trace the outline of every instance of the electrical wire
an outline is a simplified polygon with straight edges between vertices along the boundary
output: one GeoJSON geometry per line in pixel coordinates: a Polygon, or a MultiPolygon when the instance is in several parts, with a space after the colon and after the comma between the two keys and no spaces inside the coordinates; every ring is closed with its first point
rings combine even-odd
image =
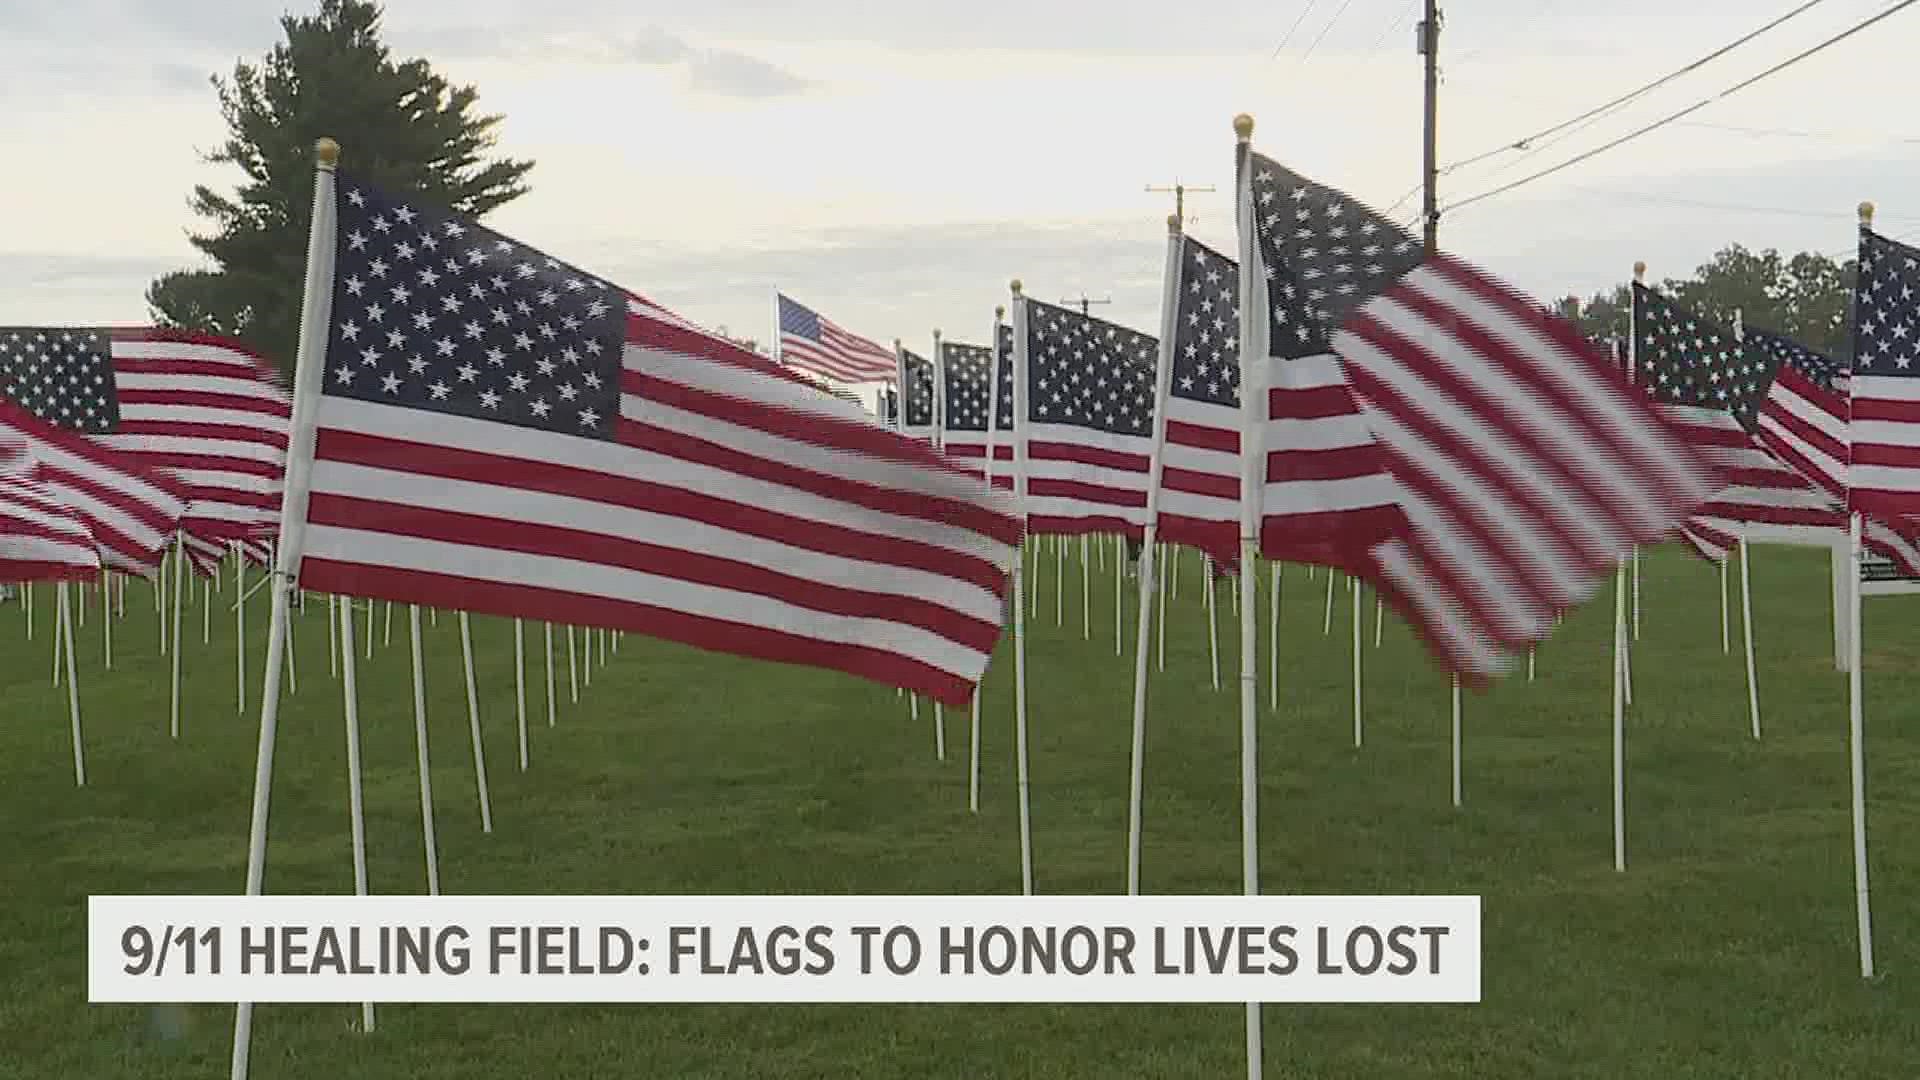
{"type": "Polygon", "coordinates": [[[1376,38],[1369,51],[1377,54],[1389,36],[1400,29],[1407,20],[1419,7],[1421,0],[1411,0],[1398,16],[1390,18],[1388,22],[1382,26],[1381,32],[1376,38]]]}
{"type": "MultiPolygon", "coordinates": [[[[1644,203],[1681,206],[1746,213],[1771,214],[1827,220],[1843,218],[1853,220],[1858,215],[1856,210],[1826,211],[1747,204],[1728,203],[1605,188],[1597,188],[1569,185],[1574,190],[1602,197],[1611,196],[1644,203]]],[[[1920,220],[1920,218],[1902,217],[1894,220],[1920,220]]]]}
{"type": "Polygon", "coordinates": [[[1920,137],[1891,136],[1868,133],[1825,132],[1775,128],[1763,128],[1696,121],[1680,121],[1677,126],[1760,136],[1774,136],[1819,139],[1877,141],[1910,144],[1920,144],[1920,137]]]}
{"type": "Polygon", "coordinates": [[[1448,212],[1506,192],[1563,170],[1667,125],[1730,96],[1802,61],[1904,10],[1920,0],[1900,0],[1891,7],[1747,79],[1683,109],[1557,164],[1511,182],[1452,203],[1446,208],[1448,212]]]}
{"type": "Polygon", "coordinates": [[[1317,4],[1319,0],[1309,0],[1303,8],[1272,53],[1270,60],[1278,57],[1306,17],[1317,4]]]}
{"type": "Polygon", "coordinates": [[[1693,71],[1747,43],[1774,28],[1820,4],[1825,0],[1806,0],[1797,7],[1728,44],[1719,48],[1664,76],[1568,120],[1446,166],[1441,171],[1446,174],[1512,150],[1525,150],[1534,141],[1595,117],[1611,112],[1680,77],[1693,71]]]}
{"type": "Polygon", "coordinates": [[[1352,0],[1344,0],[1331,19],[1326,23],[1301,57],[1301,63],[1305,62],[1317,48],[1320,43],[1324,40],[1334,24],[1338,22],[1352,2],[1352,0]]]}

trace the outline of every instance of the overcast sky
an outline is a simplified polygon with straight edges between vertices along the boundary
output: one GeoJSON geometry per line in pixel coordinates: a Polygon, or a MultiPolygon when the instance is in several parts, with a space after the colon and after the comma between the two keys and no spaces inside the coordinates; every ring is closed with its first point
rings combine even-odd
{"type": "MultiPolygon", "coordinates": [[[[1194,235],[1231,251],[1232,115],[1253,113],[1259,150],[1384,209],[1420,180],[1420,76],[1410,0],[1216,0],[1193,7],[1156,0],[895,0],[392,0],[385,25],[396,52],[426,57],[455,82],[476,84],[484,110],[502,113],[501,151],[536,160],[530,194],[491,215],[491,226],[734,333],[766,338],[776,285],[857,333],[923,344],[936,326],[952,339],[982,340],[1012,276],[1040,299],[1111,298],[1097,313],[1150,331],[1156,324],[1169,197],[1142,188],[1177,181],[1221,189],[1189,197],[1194,235]]],[[[1920,37],[1918,6],[1765,81],[1590,161],[1443,217],[1442,243],[1542,298],[1611,287],[1644,258],[1653,277],[1686,273],[1724,244],[1847,253],[1857,202],[1875,200],[1886,232],[1920,235],[1920,120],[1912,112],[1911,43],[1920,37]]],[[[236,176],[198,159],[224,135],[207,75],[260,55],[278,41],[281,0],[0,0],[0,94],[8,149],[0,177],[0,323],[124,323],[148,318],[142,290],[155,273],[195,263],[186,198],[196,180],[230,188],[236,176]]],[[[1552,125],[1681,66],[1797,5],[1797,0],[1474,0],[1448,18],[1442,40],[1441,162],[1455,162],[1552,125]]],[[[1510,152],[1442,177],[1443,206],[1561,161],[1717,93],[1890,5],[1889,0],[1831,0],[1615,114],[1527,153],[1510,152]]],[[[1419,207],[1416,192],[1396,209],[1408,221],[1419,207]]],[[[351,166],[354,133],[337,132],[351,166]]]]}

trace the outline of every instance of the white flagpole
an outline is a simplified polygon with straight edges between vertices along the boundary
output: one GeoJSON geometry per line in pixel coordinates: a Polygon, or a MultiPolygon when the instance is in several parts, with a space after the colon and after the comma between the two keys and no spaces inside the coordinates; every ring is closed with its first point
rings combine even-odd
{"type": "Polygon", "coordinates": [[[465,683],[469,708],[470,727],[479,806],[484,833],[492,833],[492,824],[484,750],[479,714],[469,616],[464,610],[458,613],[465,683]]]}
{"type": "Polygon", "coordinates": [[[1632,561],[1632,630],[1631,637],[1634,642],[1641,638],[1641,595],[1640,550],[1638,544],[1633,548],[1632,561]]]}
{"type": "Polygon", "coordinates": [[[1376,588],[1375,595],[1376,621],[1373,644],[1376,649],[1381,648],[1384,619],[1384,601],[1376,588]]]}
{"type": "Polygon", "coordinates": [[[1056,626],[1064,626],[1064,588],[1066,537],[1055,535],[1052,539],[1056,563],[1056,626]]]}
{"type": "MultiPolygon", "coordinates": [[[[342,679],[345,715],[350,821],[356,896],[368,895],[359,718],[357,707],[357,667],[354,656],[353,609],[350,598],[341,598],[338,604],[331,603],[335,598],[330,595],[329,621],[338,613],[340,652],[344,670],[342,679]]],[[[374,1010],[371,1002],[362,1003],[362,1033],[374,1031],[374,1010]]]]}
{"type": "MultiPolygon", "coordinates": [[[[389,647],[391,643],[394,603],[390,599],[386,604],[385,613],[383,618],[382,639],[382,647],[389,647]]],[[[369,657],[371,654],[371,643],[369,643],[369,657]]]]}
{"type": "MultiPolygon", "coordinates": [[[[69,606],[68,582],[60,581],[57,587],[57,615],[56,638],[64,640],[64,655],[69,702],[76,785],[84,787],[86,782],[80,705],[77,690],[77,671],[74,659],[73,621],[69,606]]],[[[61,655],[60,646],[56,643],[56,664],[61,655]]]]}
{"type": "Polygon", "coordinates": [[[1362,636],[1363,632],[1362,595],[1356,579],[1350,579],[1352,586],[1353,629],[1352,636],[1353,654],[1352,658],[1353,672],[1353,727],[1354,745],[1356,749],[1362,747],[1363,729],[1362,686],[1362,636]]]}
{"type": "Polygon", "coordinates": [[[1741,591],[1747,685],[1750,710],[1752,738],[1761,739],[1761,726],[1754,644],[1754,631],[1751,600],[1750,569],[1750,545],[1743,535],[1739,541],[1741,580],[1741,591]]]}
{"type": "Polygon", "coordinates": [[[416,749],[420,786],[423,835],[429,895],[439,895],[439,882],[434,810],[432,794],[422,654],[420,608],[416,605],[408,605],[411,645],[412,683],[416,734],[416,749]]]}
{"type": "Polygon", "coordinates": [[[1117,658],[1123,655],[1123,634],[1124,600],[1123,585],[1124,567],[1129,562],[1124,553],[1125,537],[1115,536],[1115,559],[1114,565],[1115,575],[1115,654],[1117,658]]]}
{"type": "Polygon", "coordinates": [[[159,571],[153,580],[158,626],[158,641],[159,651],[162,656],[167,655],[169,646],[167,615],[165,600],[170,553],[168,549],[163,546],[159,571]]]}
{"type": "Polygon", "coordinates": [[[327,600],[329,636],[329,657],[330,679],[339,679],[339,639],[337,623],[337,614],[338,604],[336,596],[329,594],[327,600]]]}
{"type": "Polygon", "coordinates": [[[1182,222],[1176,214],[1168,217],[1168,237],[1163,282],[1162,319],[1157,360],[1154,415],[1143,539],[1138,567],[1140,604],[1137,620],[1137,646],[1134,665],[1128,824],[1128,895],[1139,895],[1142,835],[1143,783],[1148,677],[1147,641],[1155,581],[1159,495],[1164,469],[1164,453],[1166,434],[1181,270],[1182,222]]]}
{"type": "Polygon", "coordinates": [[[112,635],[113,611],[112,607],[114,595],[112,570],[102,570],[103,582],[101,591],[102,609],[101,620],[104,638],[104,666],[106,670],[112,670],[113,664],[112,635]]]}
{"type": "Polygon", "coordinates": [[[525,663],[522,619],[516,618],[512,621],[515,656],[515,684],[516,710],[520,771],[525,772],[528,767],[528,727],[525,694],[525,663]]]}
{"type": "Polygon", "coordinates": [[[374,645],[374,619],[376,602],[370,597],[367,601],[365,627],[366,639],[365,658],[371,661],[374,645]]]}
{"type": "Polygon", "coordinates": [[[65,646],[62,628],[68,615],[68,610],[59,599],[59,595],[66,589],[66,582],[56,584],[56,601],[55,612],[56,616],[53,639],[54,643],[52,658],[52,684],[57,690],[62,684],[62,673],[61,662],[65,646]]]}
{"type": "Polygon", "coordinates": [[[566,629],[571,703],[577,704],[579,700],[579,679],[577,661],[575,628],[570,624],[566,629]]]}
{"type": "MultiPolygon", "coordinates": [[[[90,586],[95,588],[99,587],[97,582],[80,581],[75,583],[74,603],[78,616],[78,628],[84,631],[86,614],[90,603],[88,590],[90,586]]],[[[104,575],[105,569],[100,571],[104,575]]]]}
{"type": "Polygon", "coordinates": [[[1720,594],[1720,606],[1723,654],[1730,653],[1730,630],[1728,584],[1728,560],[1723,557],[1719,564],[1720,594]]]}
{"type": "MultiPolygon", "coordinates": [[[[235,544],[236,563],[235,567],[236,595],[235,609],[236,617],[237,712],[244,715],[246,710],[245,611],[246,592],[244,586],[245,556],[235,544]]],[[[314,363],[319,364],[322,360],[316,359],[314,363]]]]}
{"type": "Polygon", "coordinates": [[[1219,672],[1218,639],[1214,583],[1211,557],[1202,554],[1202,577],[1206,590],[1206,606],[1208,621],[1212,688],[1217,691],[1220,687],[1219,672]]]}
{"type": "Polygon", "coordinates": [[[1080,538],[1080,558],[1083,574],[1083,640],[1091,641],[1091,616],[1090,583],[1092,561],[1090,555],[1090,542],[1089,535],[1083,533],[1080,538]]]}
{"type": "Polygon", "coordinates": [[[22,606],[25,623],[25,636],[27,641],[32,641],[34,634],[33,604],[34,586],[32,582],[22,583],[22,606]]]}
{"type": "Polygon", "coordinates": [[[1861,610],[1862,518],[1857,512],[1850,516],[1849,546],[1852,569],[1847,591],[1851,626],[1848,640],[1849,724],[1851,799],[1856,895],[1856,913],[1861,973],[1863,978],[1872,978],[1875,970],[1872,938],[1866,828],[1862,651],[1863,616],[1861,610]]]}
{"type": "MultiPolygon", "coordinates": [[[[1013,581],[1016,688],[1016,758],[1023,895],[1034,895],[1029,787],[1028,730],[1024,620],[1021,610],[1021,576],[1017,561],[1013,581]]],[[[1026,410],[1027,386],[1027,307],[1017,279],[1012,284],[1013,349],[1014,443],[1014,478],[1016,502],[1025,521],[1029,423],[1018,419],[1026,410]]]]}
{"type": "Polygon", "coordinates": [[[211,599],[213,594],[214,583],[219,574],[219,569],[217,564],[210,574],[203,582],[203,645],[210,644],[211,615],[212,611],[211,599]]]}
{"type": "Polygon", "coordinates": [[[181,710],[180,702],[181,684],[181,655],[183,651],[181,642],[182,600],[186,587],[184,569],[186,561],[185,539],[183,535],[177,535],[176,555],[173,566],[174,572],[173,589],[171,679],[171,718],[170,733],[172,738],[178,739],[180,732],[181,710]]]}
{"type": "MultiPolygon", "coordinates": [[[[1258,475],[1264,460],[1255,405],[1266,401],[1264,367],[1249,361],[1256,354],[1252,342],[1265,339],[1267,311],[1263,278],[1257,268],[1250,172],[1252,117],[1242,114],[1234,122],[1238,145],[1237,199],[1240,266],[1239,340],[1241,373],[1240,384],[1241,421],[1240,560],[1243,570],[1253,564],[1260,513],[1258,475]]],[[[1251,594],[1243,599],[1241,615],[1241,760],[1243,885],[1246,896],[1259,895],[1258,852],[1258,796],[1256,631],[1251,594]]],[[[1248,1002],[1245,1009],[1248,1080],[1261,1080],[1263,1062],[1260,1003],[1248,1002]]],[[[1239,580],[1241,590],[1250,588],[1250,576],[1243,572],[1239,580]]]]}
{"type": "Polygon", "coordinates": [[[548,723],[550,728],[555,728],[557,721],[553,625],[549,622],[544,623],[545,679],[548,723]]]}
{"type": "MultiPolygon", "coordinates": [[[[1160,575],[1156,590],[1158,607],[1156,648],[1157,652],[1157,670],[1165,672],[1166,614],[1168,602],[1168,575],[1160,575]]],[[[1173,566],[1170,556],[1170,545],[1161,544],[1160,555],[1167,560],[1164,565],[1173,566]]]]}
{"type": "Polygon", "coordinates": [[[1281,562],[1271,562],[1271,590],[1269,619],[1270,633],[1269,637],[1270,709],[1277,713],[1279,693],[1279,680],[1278,675],[1281,586],[1281,562]]]}
{"type": "Polygon", "coordinates": [[[581,664],[582,680],[582,686],[590,689],[594,662],[595,630],[591,627],[582,627],[584,659],[581,664]]]}
{"type": "Polygon", "coordinates": [[[1616,572],[1613,681],[1613,793],[1614,859],[1616,872],[1624,872],[1626,863],[1624,793],[1624,710],[1627,703],[1627,641],[1628,633],[1627,612],[1628,574],[1627,561],[1622,559],[1616,572]]]}
{"type": "Polygon", "coordinates": [[[1327,574],[1327,584],[1323,622],[1323,636],[1330,636],[1331,630],[1331,623],[1334,601],[1335,581],[1338,576],[1329,568],[1327,574]]]}
{"type": "MultiPolygon", "coordinates": [[[[263,892],[268,819],[285,637],[279,630],[288,619],[291,588],[303,548],[317,406],[331,313],[335,240],[334,168],[340,148],[329,138],[316,143],[316,173],[282,508],[274,571],[277,587],[272,589],[271,624],[262,697],[245,892],[251,897],[263,892]]],[[[236,1010],[230,1080],[247,1080],[253,1005],[243,1001],[236,1010]]],[[[244,611],[243,592],[236,595],[236,610],[244,611]]],[[[236,653],[244,658],[245,642],[236,641],[236,653]]]]}
{"type": "Polygon", "coordinates": [[[1458,809],[1462,804],[1462,699],[1460,682],[1456,673],[1452,681],[1452,805],[1458,809]]]}

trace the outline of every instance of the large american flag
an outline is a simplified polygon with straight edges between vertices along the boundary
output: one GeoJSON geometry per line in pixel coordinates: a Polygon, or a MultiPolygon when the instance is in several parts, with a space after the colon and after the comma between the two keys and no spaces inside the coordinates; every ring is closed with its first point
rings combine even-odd
{"type": "Polygon", "coordinates": [[[893,380],[896,376],[896,360],[892,351],[874,342],[844,330],[811,309],[779,293],[777,297],[780,343],[779,357],[782,363],[837,381],[851,383],[893,380]]]}
{"type": "Polygon", "coordinates": [[[145,576],[158,571],[166,547],[180,525],[186,506],[186,489],[177,480],[122,453],[103,448],[76,431],[49,422],[8,401],[0,400],[0,473],[15,474],[30,471],[35,480],[88,531],[105,567],[145,576]]]}
{"type": "Polygon", "coordinates": [[[1846,526],[1844,505],[1805,475],[1776,458],[1759,439],[1759,416],[1781,362],[1770,349],[1740,339],[1731,329],[1716,324],[1637,281],[1632,285],[1633,353],[1636,381],[1681,426],[1691,440],[1726,473],[1729,484],[1684,525],[1680,533],[1703,558],[1721,562],[1750,525],[1768,526],[1776,537],[1803,534],[1810,541],[1827,542],[1846,526]]]}
{"type": "Polygon", "coordinates": [[[1253,393],[1265,388],[1266,408],[1260,438],[1266,465],[1262,477],[1260,546],[1265,557],[1334,566],[1357,574],[1371,567],[1369,552],[1379,540],[1403,532],[1407,526],[1385,452],[1364,419],[1330,339],[1331,332],[1360,299],[1384,287],[1417,260],[1417,248],[1399,228],[1339,193],[1314,184],[1255,154],[1248,182],[1255,256],[1241,275],[1243,291],[1266,317],[1251,320],[1253,335],[1246,348],[1263,361],[1253,393]]]}
{"type": "Polygon", "coordinates": [[[89,579],[97,573],[101,564],[89,529],[68,510],[41,480],[42,466],[32,465],[14,472],[0,471],[0,582],[71,581],[89,579]]]}
{"type": "Polygon", "coordinates": [[[468,221],[390,196],[340,174],[338,257],[301,581],[308,589],[558,622],[621,628],[734,654],[841,670],[964,705],[983,672],[995,641],[1020,527],[1012,505],[924,445],[879,427],[870,415],[727,341],[648,313],[604,281],[468,221]]]}
{"type": "Polygon", "coordinates": [[[1138,539],[1144,532],[1153,432],[1158,341],[1151,336],[1061,307],[1018,296],[1014,304],[1015,372],[1024,371],[1025,420],[1014,435],[1025,448],[1024,508],[1031,533],[1072,535],[1116,532],[1138,539]]]}
{"type": "Polygon", "coordinates": [[[896,345],[898,356],[898,377],[905,409],[901,419],[901,430],[907,434],[925,440],[933,440],[935,436],[934,424],[935,410],[934,368],[931,362],[908,349],[896,345]]]}
{"type": "Polygon", "coordinates": [[[197,566],[204,570],[207,552],[224,552],[231,543],[270,536],[276,529],[292,400],[267,363],[238,342],[190,332],[150,328],[0,327],[0,398],[11,399],[43,419],[79,434],[127,459],[162,471],[182,484],[188,504],[181,524],[197,566]]]}
{"type": "Polygon", "coordinates": [[[1634,547],[1669,535],[1723,484],[1715,467],[1570,323],[1475,268],[1444,253],[1428,257],[1404,230],[1345,194],[1294,174],[1243,146],[1241,214],[1259,226],[1276,341],[1291,331],[1303,349],[1311,347],[1314,327],[1299,327],[1279,302],[1304,297],[1321,323],[1336,326],[1322,370],[1331,412],[1342,374],[1384,459],[1406,527],[1366,549],[1367,574],[1463,682],[1480,683],[1512,669],[1526,648],[1548,636],[1558,615],[1590,596],[1634,547]]]}
{"type": "Polygon", "coordinates": [[[1854,307],[1854,356],[1851,389],[1852,493],[1855,506],[1897,518],[1920,517],[1920,249],[1886,238],[1862,226],[1854,307]]]}
{"type": "Polygon", "coordinates": [[[952,341],[942,341],[940,363],[943,386],[942,447],[945,454],[970,471],[984,476],[992,395],[993,353],[991,348],[952,341]]]}
{"type": "Polygon", "coordinates": [[[1235,262],[1192,239],[1182,235],[1171,293],[1174,319],[1165,439],[1155,522],[1158,539],[1208,552],[1216,566],[1237,565],[1240,516],[1239,269],[1235,262]]]}

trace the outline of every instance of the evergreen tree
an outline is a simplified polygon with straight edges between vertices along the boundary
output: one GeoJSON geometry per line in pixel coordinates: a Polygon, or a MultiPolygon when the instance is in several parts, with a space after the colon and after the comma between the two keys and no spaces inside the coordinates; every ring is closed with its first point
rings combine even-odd
{"type": "Polygon", "coordinates": [[[212,231],[188,237],[216,268],[170,272],[153,281],[145,297],[161,323],[239,337],[290,371],[294,363],[312,202],[315,140],[328,135],[342,143],[342,168],[376,186],[476,218],[526,192],[524,177],[533,162],[487,157],[500,116],[475,114],[476,90],[452,85],[421,59],[395,61],[379,37],[380,7],[369,0],[322,0],[317,15],[281,18],[285,39],[258,65],[237,63],[230,79],[213,78],[229,137],[206,161],[239,166],[246,178],[231,197],[198,184],[189,203],[196,214],[212,222],[212,231]]]}

